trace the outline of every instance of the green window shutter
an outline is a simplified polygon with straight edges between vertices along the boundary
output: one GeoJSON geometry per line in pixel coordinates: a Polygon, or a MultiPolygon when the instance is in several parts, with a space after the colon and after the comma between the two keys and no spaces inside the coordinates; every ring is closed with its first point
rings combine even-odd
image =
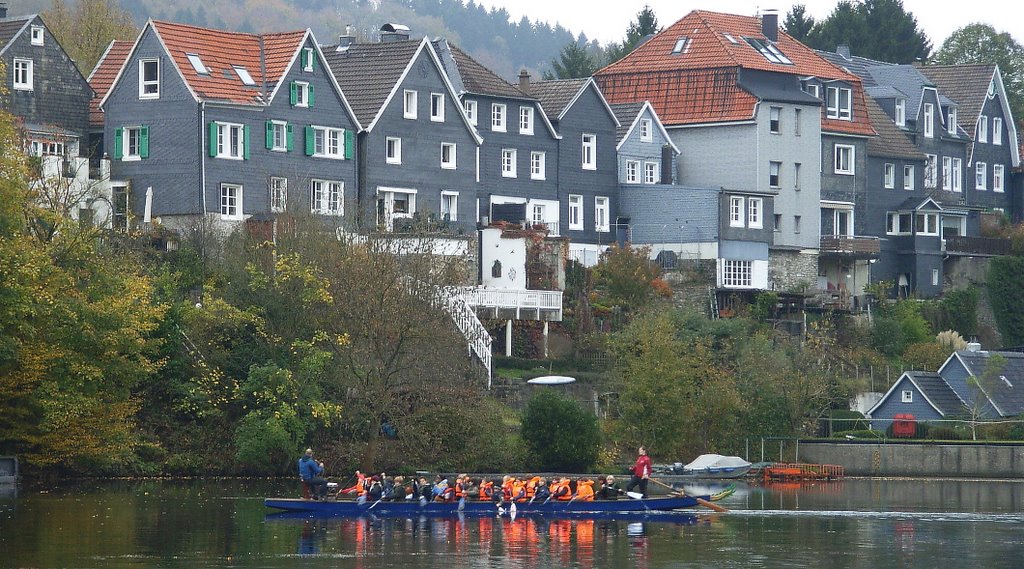
{"type": "Polygon", "coordinates": [[[211,121],[208,126],[208,155],[211,157],[216,157],[218,151],[217,147],[218,131],[218,126],[215,121],[211,121]]]}
{"type": "Polygon", "coordinates": [[[149,154],[149,127],[144,125],[140,127],[140,137],[139,141],[140,149],[140,158],[148,158],[149,154]]]}
{"type": "Polygon", "coordinates": [[[117,128],[114,132],[114,145],[113,156],[115,160],[119,160],[123,158],[123,128],[117,128]]]}
{"type": "Polygon", "coordinates": [[[286,147],[288,152],[293,151],[293,143],[292,124],[288,123],[286,126],[286,147]]]}
{"type": "Polygon", "coordinates": [[[297,104],[298,100],[298,85],[293,81],[290,85],[290,103],[293,107],[297,104]]]}
{"type": "Polygon", "coordinates": [[[311,83],[307,86],[308,96],[308,107],[312,108],[314,105],[314,87],[311,83]]]}
{"type": "Polygon", "coordinates": [[[310,125],[305,127],[305,156],[313,156],[315,149],[315,129],[310,125]]]}
{"type": "Polygon", "coordinates": [[[302,49],[300,53],[301,53],[300,60],[300,65],[303,70],[307,67],[307,58],[308,52],[304,49],[302,49]]]}
{"type": "Polygon", "coordinates": [[[274,148],[274,123],[268,120],[265,124],[265,145],[268,150],[274,148]]]}
{"type": "Polygon", "coordinates": [[[354,132],[351,130],[344,130],[344,155],[345,159],[352,159],[354,155],[354,146],[355,142],[354,138],[354,132]]]}
{"type": "Polygon", "coordinates": [[[243,126],[243,159],[248,161],[249,157],[250,137],[250,128],[247,124],[243,126]]]}

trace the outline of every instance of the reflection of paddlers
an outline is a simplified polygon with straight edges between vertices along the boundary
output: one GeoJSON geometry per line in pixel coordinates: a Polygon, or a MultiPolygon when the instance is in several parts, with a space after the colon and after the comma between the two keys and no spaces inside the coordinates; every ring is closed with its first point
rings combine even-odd
{"type": "Polygon", "coordinates": [[[640,492],[645,498],[647,494],[647,484],[651,474],[651,461],[644,447],[638,448],[638,458],[632,470],[632,477],[626,489],[628,493],[635,487],[639,486],[640,492]]]}

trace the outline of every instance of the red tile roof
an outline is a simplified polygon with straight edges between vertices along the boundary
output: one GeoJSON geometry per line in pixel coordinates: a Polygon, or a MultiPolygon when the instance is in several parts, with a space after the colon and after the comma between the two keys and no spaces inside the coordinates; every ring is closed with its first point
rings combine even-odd
{"type": "Polygon", "coordinates": [[[692,12],[647,41],[623,59],[606,67],[594,75],[609,103],[618,103],[649,100],[666,125],[673,125],[750,120],[754,115],[757,98],[737,85],[738,70],[742,68],[844,81],[854,86],[854,121],[825,120],[823,113],[822,130],[854,134],[873,135],[859,77],[833,65],[780,29],[775,46],[792,64],[772,63],[743,38],[764,39],[760,18],[697,10],[692,12]],[[689,46],[680,54],[671,53],[681,38],[689,38],[689,46]]]}
{"type": "Polygon", "coordinates": [[[133,46],[133,42],[113,40],[87,80],[95,93],[89,104],[89,124],[94,127],[102,127],[104,123],[103,113],[99,107],[99,103],[105,96],[119,72],[124,62],[127,58],[133,46]]]}
{"type": "Polygon", "coordinates": [[[190,87],[202,100],[249,104],[263,104],[262,88],[265,80],[268,95],[281,79],[289,64],[294,58],[306,34],[305,30],[281,33],[263,34],[252,34],[210,29],[175,23],[152,21],[151,25],[157,33],[190,87]],[[255,81],[255,86],[245,86],[234,70],[234,66],[244,67],[255,81]],[[198,55],[204,65],[210,71],[207,75],[198,73],[188,60],[188,54],[198,55]]]}

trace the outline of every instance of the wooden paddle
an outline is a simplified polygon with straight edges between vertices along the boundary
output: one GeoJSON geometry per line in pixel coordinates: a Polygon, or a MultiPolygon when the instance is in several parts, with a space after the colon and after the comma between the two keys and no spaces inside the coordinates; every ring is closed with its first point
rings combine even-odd
{"type": "MultiPolygon", "coordinates": [[[[694,500],[699,504],[717,512],[723,513],[729,511],[727,508],[699,497],[694,497],[694,500]]],[[[654,482],[659,485],[666,488],[671,491],[671,495],[682,496],[687,495],[683,492],[677,490],[671,486],[653,478],[649,478],[649,480],[654,482]]]]}

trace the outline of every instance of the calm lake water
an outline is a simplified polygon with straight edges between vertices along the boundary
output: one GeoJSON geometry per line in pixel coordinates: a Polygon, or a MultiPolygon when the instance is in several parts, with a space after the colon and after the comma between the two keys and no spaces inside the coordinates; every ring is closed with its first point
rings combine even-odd
{"type": "MultiPolygon", "coordinates": [[[[280,567],[378,567],[429,568],[608,567],[649,568],[730,567],[923,568],[1024,568],[1024,481],[845,480],[841,482],[767,487],[740,485],[736,493],[721,503],[731,510],[723,515],[698,510],[691,516],[665,516],[643,521],[569,520],[529,518],[285,519],[270,516],[261,499],[267,495],[298,495],[297,484],[285,481],[170,481],[69,483],[46,492],[22,486],[16,494],[0,487],[0,567],[58,568],[213,567],[275,568],[280,567]]],[[[694,493],[715,488],[686,487],[694,493]]]]}

